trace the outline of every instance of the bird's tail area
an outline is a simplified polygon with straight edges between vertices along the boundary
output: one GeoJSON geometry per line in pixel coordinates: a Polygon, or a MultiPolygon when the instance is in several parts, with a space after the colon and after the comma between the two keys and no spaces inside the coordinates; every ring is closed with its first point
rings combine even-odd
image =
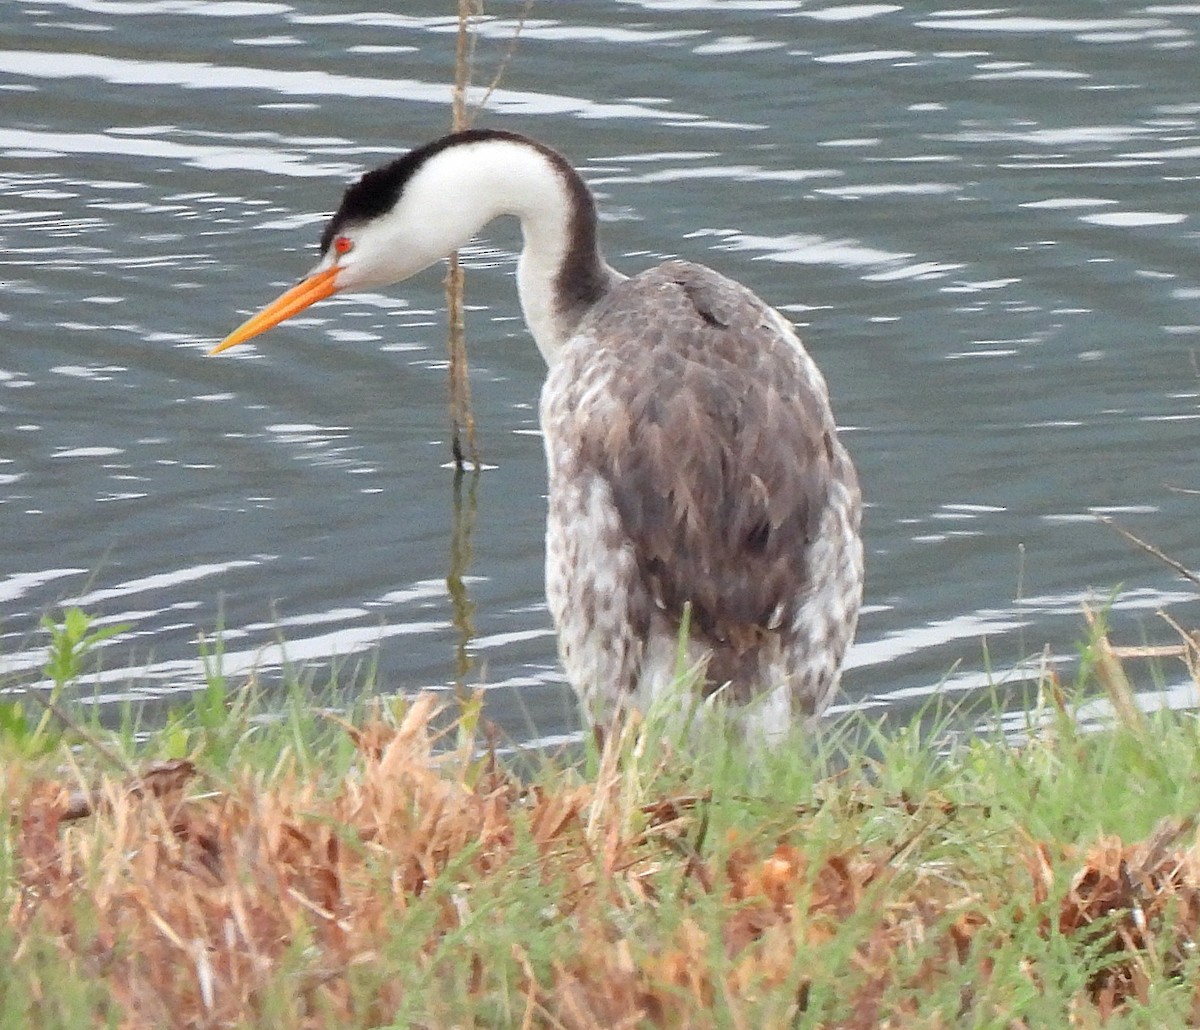
{"type": "Polygon", "coordinates": [[[706,697],[721,690],[729,703],[740,704],[748,703],[760,689],[762,652],[765,646],[770,648],[774,634],[760,626],[747,624],[728,627],[723,639],[709,643],[711,649],[705,672],[706,680],[704,691],[706,697]]]}

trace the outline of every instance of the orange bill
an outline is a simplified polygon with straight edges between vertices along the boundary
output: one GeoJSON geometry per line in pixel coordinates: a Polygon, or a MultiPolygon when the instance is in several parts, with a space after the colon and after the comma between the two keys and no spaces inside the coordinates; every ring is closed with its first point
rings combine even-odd
{"type": "Polygon", "coordinates": [[[210,355],[219,353],[255,337],[337,291],[333,281],[339,269],[331,267],[310,276],[283,294],[266,307],[246,321],[210,351],[210,355]]]}

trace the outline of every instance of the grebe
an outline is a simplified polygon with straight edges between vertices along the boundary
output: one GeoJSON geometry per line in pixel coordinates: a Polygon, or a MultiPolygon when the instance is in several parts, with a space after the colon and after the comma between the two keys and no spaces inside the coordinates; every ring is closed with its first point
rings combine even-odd
{"type": "Polygon", "coordinates": [[[787,320],[748,289],[702,265],[673,259],[628,278],[609,266],[598,247],[596,203],[582,178],[558,152],[532,139],[508,131],[470,130],[442,137],[368,173],[348,189],[320,238],[321,261],[308,277],[231,333],[212,353],[240,344],[335,292],[380,287],[403,281],[458,249],[493,218],[508,214],[519,218],[524,239],[516,280],[525,321],[549,369],[539,404],[549,478],[545,586],[563,665],[590,722],[601,727],[628,706],[646,709],[676,680],[682,624],[688,628],[685,656],[699,698],[720,704],[748,738],[771,740],[823,713],[836,693],[842,660],[854,633],[862,592],[861,497],[854,466],[837,433],[823,376],[787,320]]]}

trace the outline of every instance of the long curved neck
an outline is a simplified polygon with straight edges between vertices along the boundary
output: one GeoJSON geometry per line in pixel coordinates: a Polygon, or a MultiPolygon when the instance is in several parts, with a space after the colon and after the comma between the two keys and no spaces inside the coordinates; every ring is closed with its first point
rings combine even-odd
{"type": "Polygon", "coordinates": [[[561,155],[547,147],[513,133],[486,132],[474,134],[432,156],[406,190],[416,201],[424,194],[429,204],[425,217],[436,221],[444,215],[441,225],[458,246],[494,218],[506,213],[520,218],[524,244],[518,265],[518,287],[524,318],[547,364],[555,363],[559,351],[583,317],[621,277],[605,261],[598,245],[596,205],[585,183],[561,155]]]}

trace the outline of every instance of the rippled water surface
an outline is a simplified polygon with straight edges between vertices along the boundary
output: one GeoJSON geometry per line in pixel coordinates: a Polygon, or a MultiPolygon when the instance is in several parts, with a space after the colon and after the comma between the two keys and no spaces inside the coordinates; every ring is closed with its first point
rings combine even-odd
{"type": "MultiPolygon", "coordinates": [[[[9,0],[0,34],[0,668],[10,689],[39,681],[42,614],[65,602],[133,627],[107,644],[95,691],[101,703],[192,690],[203,678],[196,637],[223,628],[225,671],[274,677],[287,662],[322,680],[331,664],[377,663],[387,689],[453,685],[469,618],[467,682],[488,684],[490,712],[515,738],[552,737],[576,730],[542,596],[543,469],[535,406],[544,368],[521,323],[513,280],[517,231],[498,223],[467,253],[471,378],[487,471],[459,499],[476,513],[469,541],[455,535],[455,491],[447,463],[443,292],[435,270],[382,294],[336,298],[232,355],[209,360],[205,349],[310,266],[322,222],[354,175],[446,129],[455,27],[448,2],[402,4],[403,15],[355,3],[9,0]],[[467,542],[466,606],[453,603],[445,579],[467,542]]],[[[671,255],[708,263],[748,284],[794,319],[826,374],[867,495],[868,602],[845,678],[844,706],[886,706],[902,717],[937,688],[970,691],[996,677],[1017,688],[1041,661],[1069,658],[1081,633],[1080,601],[1124,588],[1111,619],[1121,640],[1169,640],[1156,608],[1196,626],[1200,610],[1186,581],[1096,521],[1105,512],[1189,566],[1200,566],[1200,4],[1044,3],[974,9],[765,0],[534,3],[515,54],[479,123],[537,134],[572,157],[600,197],[609,259],[626,272],[671,255]]],[[[478,39],[476,81],[487,83],[506,50],[521,5],[492,2],[478,39]]]]}

